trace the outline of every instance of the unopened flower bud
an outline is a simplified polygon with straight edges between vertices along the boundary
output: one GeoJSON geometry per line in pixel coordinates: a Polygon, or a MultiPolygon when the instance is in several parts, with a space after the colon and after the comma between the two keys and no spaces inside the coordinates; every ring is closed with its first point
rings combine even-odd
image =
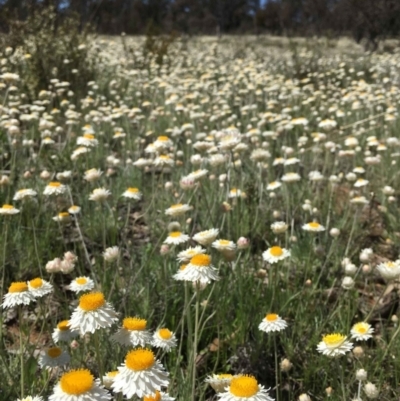
{"type": "Polygon", "coordinates": [[[360,381],[366,380],[367,378],[367,372],[363,369],[358,369],[356,372],[356,379],[360,381]]]}
{"type": "Polygon", "coordinates": [[[162,246],[161,244],[160,253],[161,255],[165,255],[169,253],[169,249],[170,250],[168,245],[167,244],[163,244],[162,246]]]}
{"type": "Polygon", "coordinates": [[[293,365],[290,361],[290,360],[286,358],[281,361],[280,366],[282,372],[286,372],[290,371],[293,365]]]}
{"type": "Polygon", "coordinates": [[[379,395],[379,391],[375,385],[373,383],[369,382],[367,383],[366,383],[364,387],[364,391],[367,397],[371,399],[374,399],[378,397],[379,395]]]}
{"type": "Polygon", "coordinates": [[[352,352],[353,352],[353,355],[357,358],[362,358],[364,355],[364,351],[362,347],[360,346],[358,346],[354,348],[352,352]]]}
{"type": "Polygon", "coordinates": [[[76,349],[80,346],[79,345],[78,341],[74,340],[73,340],[70,345],[70,346],[72,349],[76,349]]]}
{"type": "Polygon", "coordinates": [[[298,399],[298,401],[311,401],[311,399],[308,394],[304,393],[300,395],[298,399]]]}
{"type": "Polygon", "coordinates": [[[250,243],[248,239],[244,237],[240,237],[237,241],[237,245],[238,249],[246,249],[248,248],[250,243]]]}
{"type": "Polygon", "coordinates": [[[332,228],[329,233],[330,233],[330,235],[334,238],[338,237],[340,234],[340,230],[337,228],[332,228]]]}

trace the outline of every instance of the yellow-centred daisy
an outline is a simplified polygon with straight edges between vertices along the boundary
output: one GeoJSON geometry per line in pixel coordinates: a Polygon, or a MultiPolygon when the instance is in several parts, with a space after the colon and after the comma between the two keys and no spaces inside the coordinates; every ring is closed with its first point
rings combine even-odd
{"type": "Polygon", "coordinates": [[[19,213],[20,211],[13,206],[8,204],[4,204],[0,209],[0,215],[14,215],[19,213]]]}
{"type": "Polygon", "coordinates": [[[33,294],[35,298],[38,298],[50,293],[53,291],[53,286],[48,282],[40,278],[35,278],[35,279],[28,281],[28,287],[29,291],[33,294]]]}
{"type": "Polygon", "coordinates": [[[135,395],[139,397],[153,395],[163,387],[168,386],[169,382],[168,375],[161,363],[155,359],[155,355],[150,349],[138,348],[127,353],[125,360],[122,366],[117,368],[119,372],[116,376],[111,386],[114,392],[121,392],[129,399],[135,395]]]}
{"type": "Polygon", "coordinates": [[[78,370],[73,370],[63,374],[53,390],[53,394],[49,397],[49,401],[106,401],[111,400],[111,396],[101,383],[99,379],[95,379],[88,369],[80,369],[78,370]]]}
{"type": "Polygon", "coordinates": [[[56,343],[60,341],[64,341],[67,342],[76,337],[79,335],[79,331],[70,329],[68,320],[63,320],[58,323],[52,334],[52,338],[55,344],[56,343]]]}
{"type": "Polygon", "coordinates": [[[290,251],[284,248],[282,248],[278,246],[273,246],[265,251],[262,255],[263,259],[267,262],[271,264],[276,263],[289,257],[290,255],[290,251]]]}
{"type": "Polygon", "coordinates": [[[111,194],[112,193],[108,190],[104,188],[97,188],[93,190],[89,197],[89,200],[97,202],[103,202],[107,200],[111,194]]]}
{"type": "Polygon", "coordinates": [[[246,375],[239,375],[233,377],[230,382],[229,387],[226,388],[226,391],[217,394],[221,401],[272,401],[275,400],[268,395],[268,391],[261,385],[257,381],[254,376],[246,375]]]}
{"type": "Polygon", "coordinates": [[[352,338],[358,341],[365,341],[373,337],[372,335],[374,331],[374,330],[370,324],[366,322],[359,322],[355,324],[354,324],[351,330],[351,338],[352,338]]]}
{"type": "Polygon", "coordinates": [[[211,257],[206,254],[198,254],[191,258],[190,262],[185,268],[180,270],[177,275],[174,276],[175,279],[185,281],[198,282],[201,284],[207,284],[212,281],[219,280],[218,276],[217,271],[211,264],[211,257]]]}
{"type": "Polygon", "coordinates": [[[393,280],[399,277],[400,275],[400,260],[396,260],[398,261],[392,261],[384,262],[378,265],[376,268],[384,279],[387,280],[393,280]]]}
{"type": "Polygon", "coordinates": [[[165,328],[161,328],[157,330],[156,330],[152,338],[152,345],[157,348],[160,348],[167,352],[171,351],[171,349],[176,347],[177,345],[177,340],[174,333],[169,330],[170,329],[165,328]]]}
{"type": "Polygon", "coordinates": [[[209,384],[217,393],[220,393],[224,391],[229,386],[233,376],[232,374],[214,374],[210,376],[208,376],[205,380],[205,382],[209,384]]]}
{"type": "Polygon", "coordinates": [[[80,334],[84,334],[88,332],[94,333],[97,329],[110,327],[115,322],[118,320],[117,314],[111,305],[105,301],[103,293],[99,292],[95,292],[91,293],[85,294],[80,297],[78,306],[73,313],[68,324],[72,330],[79,330],[80,334]]]}
{"type": "Polygon", "coordinates": [[[158,391],[156,391],[155,395],[144,396],[143,399],[143,401],[173,401],[176,399],[172,397],[167,393],[158,391]]]}
{"type": "Polygon", "coordinates": [[[2,305],[3,309],[10,308],[20,305],[27,305],[34,301],[35,301],[35,296],[29,290],[28,284],[25,282],[14,282],[9,286],[8,293],[4,297],[2,305]]]}
{"type": "Polygon", "coordinates": [[[219,233],[218,229],[213,228],[208,230],[204,231],[198,233],[193,236],[193,240],[200,244],[201,245],[205,246],[209,245],[215,240],[219,233]]]}
{"type": "Polygon", "coordinates": [[[302,227],[303,230],[311,232],[320,232],[325,231],[325,227],[324,227],[320,224],[317,222],[309,222],[311,223],[304,224],[302,227]]]}
{"type": "Polygon", "coordinates": [[[196,246],[194,247],[190,247],[187,249],[178,253],[177,258],[178,261],[181,262],[186,263],[184,262],[189,262],[192,257],[198,254],[204,254],[206,251],[200,246],[196,246]]]}
{"type": "Polygon", "coordinates": [[[150,332],[146,330],[147,324],[147,320],[135,317],[128,317],[123,319],[122,327],[110,338],[122,345],[129,346],[139,346],[143,347],[147,344],[152,344],[152,336],[150,332]]]}
{"type": "Polygon", "coordinates": [[[142,197],[142,193],[140,192],[138,188],[130,187],[122,194],[123,195],[121,196],[129,199],[140,200],[142,197]]]}
{"type": "Polygon", "coordinates": [[[346,336],[338,333],[334,333],[323,336],[322,341],[318,344],[317,349],[319,352],[330,357],[336,357],[344,354],[349,351],[353,348],[353,344],[348,341],[346,336]]]}
{"type": "Polygon", "coordinates": [[[94,287],[94,282],[91,278],[87,277],[77,277],[76,279],[72,280],[69,286],[69,290],[74,292],[76,293],[88,291],[92,290],[94,287]]]}
{"type": "Polygon", "coordinates": [[[187,212],[187,211],[191,210],[191,206],[190,206],[187,204],[174,204],[165,210],[165,214],[167,215],[174,216],[180,216],[187,212]]]}
{"type": "Polygon", "coordinates": [[[12,199],[18,201],[27,198],[29,199],[35,196],[37,196],[37,192],[32,189],[21,189],[17,191],[12,199]]]}
{"type": "Polygon", "coordinates": [[[70,362],[70,355],[65,351],[58,347],[53,347],[46,350],[39,358],[39,364],[41,368],[52,368],[60,366],[64,366],[70,362]]]}
{"type": "Polygon", "coordinates": [[[279,316],[279,315],[273,313],[269,313],[265,317],[259,325],[259,330],[263,331],[267,333],[272,332],[278,332],[283,330],[288,326],[286,321],[279,316]]]}
{"type": "Polygon", "coordinates": [[[222,252],[225,251],[232,251],[236,249],[236,245],[233,241],[222,239],[218,240],[217,240],[212,243],[212,247],[222,252]]]}
{"type": "Polygon", "coordinates": [[[165,244],[172,245],[178,245],[184,243],[188,241],[190,237],[186,234],[183,233],[179,231],[173,231],[169,233],[167,238],[164,241],[165,244]]]}
{"type": "Polygon", "coordinates": [[[118,370],[114,371],[111,371],[106,373],[103,377],[103,385],[106,387],[104,388],[110,389],[112,384],[113,383],[115,378],[118,373],[118,370]]]}
{"type": "Polygon", "coordinates": [[[55,182],[50,182],[45,188],[43,193],[45,196],[56,195],[60,195],[65,193],[67,189],[67,187],[59,182],[57,181],[53,181],[55,182]]]}

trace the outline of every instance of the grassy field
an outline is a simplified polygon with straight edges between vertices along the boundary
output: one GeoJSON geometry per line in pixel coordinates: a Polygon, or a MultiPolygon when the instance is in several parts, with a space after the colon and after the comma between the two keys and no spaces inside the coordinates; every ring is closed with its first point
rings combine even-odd
{"type": "MultiPolygon", "coordinates": [[[[29,395],[55,401],[120,400],[239,401],[290,400],[399,400],[400,344],[398,317],[400,264],[399,258],[399,155],[400,53],[367,54],[348,42],[289,40],[250,37],[236,38],[150,39],[95,37],[89,51],[98,68],[84,95],[53,71],[50,86],[32,96],[30,56],[10,47],[2,51],[0,81],[0,208],[1,324],[0,400],[28,399],[29,395]]],[[[81,71],[70,70],[72,81],[81,71]]]]}

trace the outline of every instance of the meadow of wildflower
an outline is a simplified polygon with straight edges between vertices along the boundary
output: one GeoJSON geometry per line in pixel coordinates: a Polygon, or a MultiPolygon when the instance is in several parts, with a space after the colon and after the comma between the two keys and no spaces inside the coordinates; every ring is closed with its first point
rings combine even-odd
{"type": "MultiPolygon", "coordinates": [[[[78,46],[94,64],[93,80],[79,86],[58,78],[58,69],[49,70],[49,85],[33,92],[31,56],[15,46],[1,49],[0,98],[0,263],[1,269],[0,400],[98,401],[103,400],[255,401],[399,399],[400,343],[398,316],[400,266],[399,253],[399,155],[400,53],[368,54],[355,47],[341,47],[326,41],[289,41],[284,45],[264,37],[172,39],[150,47],[144,39],[98,37],[78,46]]],[[[79,68],[69,71],[79,79],[79,68]]],[[[70,60],[64,60],[65,74],[70,60]]]]}

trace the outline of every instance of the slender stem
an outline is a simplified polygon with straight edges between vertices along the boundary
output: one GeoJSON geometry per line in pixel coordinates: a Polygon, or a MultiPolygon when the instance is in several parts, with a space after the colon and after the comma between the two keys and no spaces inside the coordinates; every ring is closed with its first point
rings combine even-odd
{"type": "Polygon", "coordinates": [[[195,325],[194,332],[193,351],[192,356],[193,354],[192,377],[192,395],[191,399],[192,401],[196,401],[196,397],[195,399],[196,393],[196,369],[197,355],[198,339],[198,335],[199,317],[200,291],[199,284],[197,284],[196,287],[196,292],[195,315],[195,325]]]}
{"type": "Polygon", "coordinates": [[[362,381],[360,379],[359,381],[358,388],[357,397],[357,401],[358,401],[362,398],[360,398],[362,385],[362,381]]]}
{"type": "Polygon", "coordinates": [[[102,384],[103,382],[103,376],[104,374],[102,360],[100,353],[100,337],[99,339],[100,333],[98,329],[94,334],[96,356],[98,365],[99,375],[102,384]]]}
{"type": "Polygon", "coordinates": [[[22,306],[18,306],[19,312],[19,324],[20,344],[20,380],[21,394],[21,398],[24,398],[24,365],[23,354],[23,350],[22,323],[23,319],[22,314],[22,306]]]}
{"type": "Polygon", "coordinates": [[[277,350],[276,335],[274,332],[273,336],[274,344],[274,349],[275,367],[275,373],[276,391],[276,400],[279,401],[280,399],[279,380],[279,372],[278,357],[277,350]]]}
{"type": "Polygon", "coordinates": [[[8,220],[6,219],[4,223],[5,227],[4,228],[4,238],[3,253],[2,272],[2,280],[1,295],[0,299],[3,300],[4,291],[5,281],[5,273],[6,267],[5,269],[6,261],[6,248],[7,244],[8,228],[8,220]]]}

